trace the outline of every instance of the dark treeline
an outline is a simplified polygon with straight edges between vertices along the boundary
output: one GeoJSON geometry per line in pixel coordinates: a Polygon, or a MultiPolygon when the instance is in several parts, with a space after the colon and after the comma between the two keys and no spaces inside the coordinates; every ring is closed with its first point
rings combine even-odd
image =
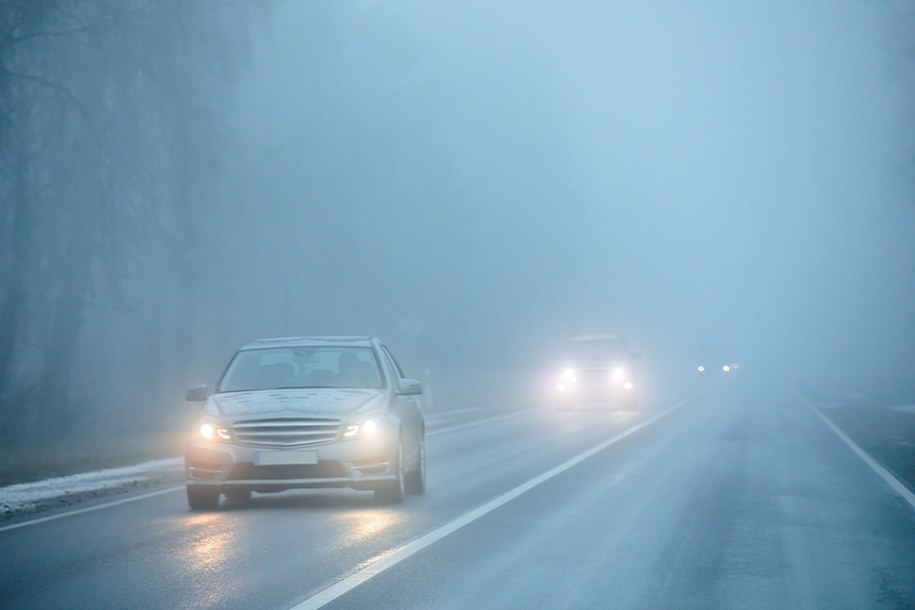
{"type": "Polygon", "coordinates": [[[0,445],[10,450],[50,440],[65,448],[89,433],[154,432],[164,426],[162,406],[174,401],[174,384],[183,382],[192,357],[196,303],[208,297],[207,272],[219,266],[219,241],[207,227],[224,195],[220,187],[221,153],[228,137],[222,102],[245,55],[250,28],[261,12],[245,0],[6,0],[0,9],[0,445]]]}

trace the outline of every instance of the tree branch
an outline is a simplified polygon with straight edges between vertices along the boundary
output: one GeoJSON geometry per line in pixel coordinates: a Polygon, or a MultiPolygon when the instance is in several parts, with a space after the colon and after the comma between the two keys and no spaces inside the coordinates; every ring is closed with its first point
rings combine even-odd
{"type": "Polygon", "coordinates": [[[15,72],[5,68],[0,67],[0,73],[11,77],[33,82],[62,93],[82,117],[88,125],[93,125],[90,115],[86,109],[74,93],[64,86],[60,85],[40,76],[15,72]]]}
{"type": "Polygon", "coordinates": [[[115,21],[138,11],[126,10],[120,13],[112,13],[95,21],[70,28],[58,30],[46,30],[30,32],[17,36],[13,36],[9,37],[9,41],[5,46],[9,48],[26,41],[38,38],[45,38],[64,37],[76,34],[80,34],[88,32],[108,22],[115,21]]]}

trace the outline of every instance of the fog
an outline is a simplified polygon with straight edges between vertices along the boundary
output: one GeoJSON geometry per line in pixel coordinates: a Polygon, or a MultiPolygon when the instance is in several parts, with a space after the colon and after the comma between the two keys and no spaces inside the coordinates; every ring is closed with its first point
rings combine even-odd
{"type": "MultiPolygon", "coordinates": [[[[915,189],[912,133],[915,13],[910,2],[512,2],[275,2],[249,10],[241,2],[128,6],[163,19],[180,13],[185,26],[163,39],[139,37],[129,14],[96,21],[91,8],[116,5],[86,0],[64,16],[47,7],[43,26],[56,33],[4,48],[4,151],[1,303],[5,309],[0,395],[6,425],[41,427],[49,385],[64,384],[56,399],[74,405],[63,421],[90,429],[104,416],[161,428],[149,409],[177,412],[185,386],[215,379],[233,349],[250,337],[368,333],[386,340],[411,374],[440,389],[437,408],[461,407],[463,383],[477,384],[473,397],[504,396],[518,375],[535,374],[554,363],[559,343],[578,332],[618,332],[643,356],[648,376],[659,382],[689,374],[696,345],[712,341],[727,344],[749,370],[795,382],[862,386],[910,381],[915,354],[915,189]],[[83,121],[128,152],[54,135],[58,119],[77,134],[83,121]],[[55,239],[90,234],[96,247],[74,258],[55,239]],[[87,277],[68,302],[60,278],[87,277]],[[62,368],[51,366],[63,342],[76,353],[62,368]],[[87,60],[55,64],[72,43],[87,60]],[[96,49],[79,37],[104,35],[116,43],[96,49]],[[71,159],[50,154],[57,136],[66,140],[71,159]],[[87,172],[104,176],[97,191],[84,186],[87,172]],[[95,54],[125,62],[122,70],[99,64],[95,54]],[[28,208],[35,212],[27,236],[18,228],[28,208]],[[19,177],[33,199],[22,205],[19,177]],[[103,172],[92,155],[107,150],[103,172]],[[90,85],[96,70],[109,89],[90,85]],[[41,99],[29,114],[14,109],[41,99]],[[129,44],[133,54],[122,57],[117,44],[129,44]],[[68,213],[92,226],[67,224],[68,213]]],[[[21,36],[31,22],[8,19],[7,30],[21,36]]]]}
{"type": "Polygon", "coordinates": [[[261,243],[273,243],[247,262],[262,282],[256,292],[283,296],[276,304],[294,311],[271,321],[259,297],[251,307],[252,333],[339,332],[405,333],[443,364],[453,357],[488,360],[495,366],[579,331],[620,331],[648,355],[688,353],[700,341],[723,341],[767,369],[872,373],[913,361],[913,224],[909,128],[910,108],[894,63],[890,6],[871,3],[676,3],[478,4],[449,7],[416,3],[339,6],[288,3],[278,6],[273,25],[254,45],[251,69],[233,111],[240,137],[251,146],[243,164],[253,178],[243,191],[255,228],[242,252],[253,255],[261,243]]]}

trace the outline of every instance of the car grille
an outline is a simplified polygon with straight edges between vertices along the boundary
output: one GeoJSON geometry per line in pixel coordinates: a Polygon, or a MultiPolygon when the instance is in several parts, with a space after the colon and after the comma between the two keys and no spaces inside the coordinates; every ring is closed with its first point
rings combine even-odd
{"type": "Polygon", "coordinates": [[[309,446],[333,441],[337,436],[341,421],[334,419],[300,418],[279,419],[248,420],[237,422],[233,425],[233,430],[238,443],[244,445],[262,447],[276,447],[283,448],[309,446]]]}
{"type": "Polygon", "coordinates": [[[612,371],[601,369],[599,370],[586,370],[578,372],[578,379],[580,384],[594,388],[605,388],[612,385],[612,371]]]}

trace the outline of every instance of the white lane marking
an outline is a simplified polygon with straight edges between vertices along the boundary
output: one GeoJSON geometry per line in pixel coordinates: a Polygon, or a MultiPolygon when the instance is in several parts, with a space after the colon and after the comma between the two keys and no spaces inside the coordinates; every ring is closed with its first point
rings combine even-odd
{"type": "Polygon", "coordinates": [[[431,422],[448,421],[454,418],[455,415],[465,414],[467,413],[484,411],[479,407],[471,407],[469,408],[454,409],[438,413],[434,413],[426,416],[427,423],[431,422]]]}
{"type": "Polygon", "coordinates": [[[594,447],[574,457],[546,472],[520,485],[491,501],[437,529],[397,549],[382,554],[366,562],[365,566],[313,596],[294,606],[289,610],[316,610],[333,601],[377,575],[401,562],[452,533],[498,508],[531,489],[553,478],[639,430],[655,422],[694,399],[693,397],[675,404],[667,409],[640,423],[631,427],[594,447]]]}
{"type": "Polygon", "coordinates": [[[84,508],[14,524],[0,527],[0,532],[38,524],[54,520],[103,509],[160,495],[184,489],[182,485],[135,496],[94,506],[84,508]]]}
{"type": "Polygon", "coordinates": [[[817,416],[843,441],[847,444],[858,457],[862,460],[878,475],[899,495],[913,508],[915,508],[915,495],[898,479],[872,458],[853,441],[847,436],[817,408],[815,404],[804,396],[795,390],[794,392],[817,416]]]}
{"type": "Polygon", "coordinates": [[[504,415],[478,420],[472,422],[430,431],[426,431],[426,437],[452,432],[489,423],[513,418],[533,412],[533,410],[523,410],[504,415]]]}

